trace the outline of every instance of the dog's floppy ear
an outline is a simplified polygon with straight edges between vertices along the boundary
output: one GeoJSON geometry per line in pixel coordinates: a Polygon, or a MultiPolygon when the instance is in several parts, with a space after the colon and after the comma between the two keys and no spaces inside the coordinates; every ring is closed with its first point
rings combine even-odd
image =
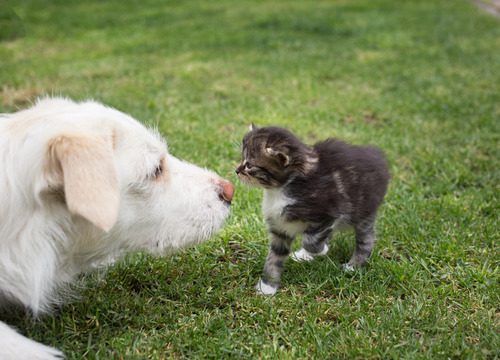
{"type": "Polygon", "coordinates": [[[107,232],[113,227],[117,219],[119,204],[119,183],[113,155],[112,142],[97,136],[74,134],[68,134],[55,137],[49,142],[48,151],[47,175],[50,186],[63,187],[67,207],[71,213],[80,215],[99,228],[107,232]]]}

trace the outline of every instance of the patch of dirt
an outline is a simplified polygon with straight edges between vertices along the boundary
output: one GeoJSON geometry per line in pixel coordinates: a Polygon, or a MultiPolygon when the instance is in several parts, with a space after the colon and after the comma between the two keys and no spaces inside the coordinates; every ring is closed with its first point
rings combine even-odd
{"type": "Polygon", "coordinates": [[[497,17],[500,17],[500,0],[472,0],[478,7],[491,14],[497,17]]]}
{"type": "Polygon", "coordinates": [[[366,112],[363,116],[364,121],[367,123],[377,123],[379,119],[375,112],[366,112]]]}
{"type": "Polygon", "coordinates": [[[220,262],[225,262],[229,261],[233,263],[234,264],[238,263],[242,261],[246,261],[248,257],[247,251],[236,241],[229,241],[229,251],[223,255],[219,256],[217,260],[220,262]]]}
{"type": "Polygon", "coordinates": [[[33,103],[36,97],[40,96],[43,92],[37,88],[14,88],[7,86],[3,86],[0,90],[0,96],[1,102],[3,107],[15,109],[33,103]]]}

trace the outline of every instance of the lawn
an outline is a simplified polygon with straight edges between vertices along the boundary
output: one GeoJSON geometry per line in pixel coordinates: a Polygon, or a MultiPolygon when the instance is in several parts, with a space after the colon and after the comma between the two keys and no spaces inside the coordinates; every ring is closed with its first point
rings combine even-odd
{"type": "Polygon", "coordinates": [[[41,1],[4,1],[0,5],[0,113],[23,107],[40,94],[59,94],[78,99],[94,98],[130,114],[149,125],[157,126],[167,138],[172,154],[214,170],[238,184],[231,218],[218,236],[200,246],[166,258],[154,258],[144,254],[131,255],[104,273],[89,274],[78,285],[80,296],[53,314],[35,321],[21,312],[2,313],[2,318],[28,336],[63,350],[69,359],[258,358],[434,359],[453,358],[493,359],[500,357],[499,185],[500,181],[500,21],[464,0],[210,1],[41,1]],[[335,235],[329,255],[311,264],[287,263],[281,292],[273,298],[256,297],[253,287],[259,277],[269,245],[260,208],[261,191],[240,185],[234,174],[241,139],[250,123],[287,126],[310,144],[326,137],[338,137],[354,143],[371,143],[384,149],[391,164],[392,181],[378,224],[379,240],[368,267],[351,274],[342,273],[339,265],[348,259],[353,247],[353,233],[335,235]]]}

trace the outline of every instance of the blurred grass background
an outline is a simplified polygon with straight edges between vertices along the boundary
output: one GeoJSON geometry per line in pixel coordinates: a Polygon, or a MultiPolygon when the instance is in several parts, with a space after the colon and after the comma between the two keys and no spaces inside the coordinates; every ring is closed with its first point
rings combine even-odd
{"type": "Polygon", "coordinates": [[[132,255],[103,274],[82,276],[80,298],[36,322],[21,312],[3,314],[3,318],[29,336],[63,350],[69,359],[256,358],[499,358],[499,213],[500,22],[465,0],[214,1],[1,1],[0,6],[0,111],[9,112],[28,105],[37,96],[48,94],[96,99],[130,114],[148,125],[157,126],[168,139],[170,151],[179,157],[213,169],[237,183],[233,170],[239,160],[239,145],[249,123],[286,126],[308,143],[332,136],[356,143],[368,143],[383,147],[390,161],[393,178],[378,226],[379,241],[369,266],[351,275],[342,273],[338,265],[352,253],[353,234],[336,235],[329,256],[311,264],[288,263],[281,292],[274,298],[255,297],[253,287],[260,274],[267,249],[267,237],[260,209],[261,191],[238,185],[232,216],[219,236],[203,245],[168,258],[152,258],[143,254],[132,255]]]}

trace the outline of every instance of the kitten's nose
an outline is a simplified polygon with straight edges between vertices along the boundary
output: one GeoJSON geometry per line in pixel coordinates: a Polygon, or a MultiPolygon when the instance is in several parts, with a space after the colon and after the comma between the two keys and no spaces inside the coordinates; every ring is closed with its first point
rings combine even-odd
{"type": "Polygon", "coordinates": [[[222,180],[218,180],[218,184],[220,187],[220,194],[221,200],[223,200],[229,203],[231,203],[235,190],[235,189],[232,183],[226,180],[220,179],[222,180]]]}
{"type": "Polygon", "coordinates": [[[241,165],[237,167],[235,171],[237,175],[242,172],[242,171],[244,167],[245,166],[241,165]]]}

